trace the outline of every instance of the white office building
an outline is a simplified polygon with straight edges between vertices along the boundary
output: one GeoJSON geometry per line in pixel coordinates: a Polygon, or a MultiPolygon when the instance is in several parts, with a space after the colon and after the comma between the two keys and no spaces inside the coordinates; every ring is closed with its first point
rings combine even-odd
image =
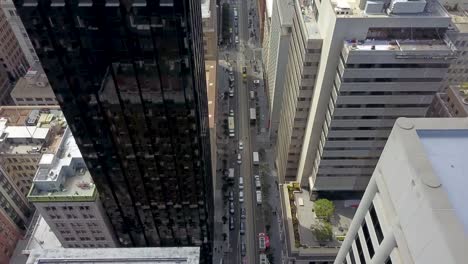
{"type": "Polygon", "coordinates": [[[395,264],[413,264],[466,263],[468,256],[468,197],[466,189],[468,185],[466,156],[468,156],[468,118],[413,119],[400,117],[395,124],[375,169],[334,264],[348,263],[395,264]]]}
{"type": "Polygon", "coordinates": [[[292,34],[292,19],[294,7],[286,1],[276,0],[272,0],[272,8],[271,19],[265,22],[265,32],[269,32],[266,36],[264,49],[265,63],[267,81],[270,112],[270,136],[273,141],[276,138],[279,124],[285,79],[285,73],[288,62],[288,54],[291,32],[292,34]]]}
{"type": "Polygon", "coordinates": [[[115,247],[119,244],[116,240],[106,214],[99,198],[98,192],[71,132],[67,126],[56,154],[43,154],[38,164],[39,167],[34,178],[32,186],[27,198],[37,209],[63,246],[67,248],[98,248],[115,247]]]}
{"type": "Polygon", "coordinates": [[[303,187],[309,186],[313,197],[320,193],[332,196],[338,192],[358,196],[364,191],[395,120],[400,116],[413,117],[424,117],[435,94],[443,87],[446,74],[452,62],[458,55],[458,50],[447,35],[451,28],[451,16],[438,1],[405,1],[395,0],[386,2],[339,0],[312,1],[302,0],[296,1],[286,83],[284,87],[282,108],[278,135],[277,164],[280,181],[299,181],[303,187]],[[303,44],[310,43],[309,35],[296,33],[295,28],[305,28],[309,32],[315,28],[318,47],[318,51],[303,44]],[[306,70],[300,62],[311,53],[317,57],[317,63],[306,70]]]}

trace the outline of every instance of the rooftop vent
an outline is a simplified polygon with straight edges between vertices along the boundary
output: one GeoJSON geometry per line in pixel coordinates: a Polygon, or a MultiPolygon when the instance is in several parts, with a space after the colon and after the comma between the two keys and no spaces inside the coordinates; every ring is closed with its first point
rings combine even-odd
{"type": "Polygon", "coordinates": [[[389,10],[390,13],[397,14],[406,14],[423,13],[425,9],[427,2],[424,0],[393,0],[390,5],[389,10]]]}

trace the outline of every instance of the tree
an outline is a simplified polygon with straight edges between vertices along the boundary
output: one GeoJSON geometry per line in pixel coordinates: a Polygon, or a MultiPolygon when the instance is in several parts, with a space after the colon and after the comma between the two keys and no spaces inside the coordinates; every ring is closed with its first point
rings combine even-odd
{"type": "Polygon", "coordinates": [[[318,241],[329,241],[332,237],[333,233],[332,231],[332,227],[330,223],[326,221],[321,220],[317,225],[312,225],[311,228],[315,236],[318,241]]]}
{"type": "Polygon", "coordinates": [[[335,208],[333,202],[327,199],[318,199],[314,204],[315,214],[316,214],[318,218],[327,220],[328,221],[334,213],[335,208]]]}

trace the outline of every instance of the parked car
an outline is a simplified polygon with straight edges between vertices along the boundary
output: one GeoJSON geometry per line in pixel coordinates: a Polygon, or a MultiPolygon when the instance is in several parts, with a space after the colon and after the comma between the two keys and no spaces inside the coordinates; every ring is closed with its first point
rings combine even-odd
{"type": "Polygon", "coordinates": [[[259,175],[256,175],[254,176],[255,180],[255,185],[257,189],[260,189],[261,187],[261,183],[259,175]]]}
{"type": "Polygon", "coordinates": [[[240,234],[243,235],[245,234],[245,225],[243,221],[240,221],[240,234]]]}
{"type": "Polygon", "coordinates": [[[234,111],[232,108],[229,112],[229,116],[234,116],[234,111]]]}
{"type": "Polygon", "coordinates": [[[240,203],[244,202],[244,195],[243,191],[239,191],[239,201],[240,203]]]}
{"type": "Polygon", "coordinates": [[[245,208],[241,208],[241,214],[240,215],[241,219],[245,219],[246,217],[246,209],[245,208]]]}
{"type": "Polygon", "coordinates": [[[246,244],[243,242],[242,241],[241,248],[241,255],[244,256],[246,255],[246,244]]]}
{"type": "Polygon", "coordinates": [[[233,191],[229,191],[229,201],[232,201],[230,202],[234,201],[233,191]]]}
{"type": "Polygon", "coordinates": [[[243,150],[244,146],[243,142],[241,141],[239,141],[239,150],[243,150]]]}
{"type": "Polygon", "coordinates": [[[241,156],[240,152],[237,156],[237,163],[240,164],[242,163],[241,156]]]}
{"type": "Polygon", "coordinates": [[[229,207],[230,214],[234,214],[234,203],[232,202],[230,202],[229,207]]]}
{"type": "Polygon", "coordinates": [[[239,190],[243,190],[244,186],[244,183],[243,178],[241,175],[239,178],[239,190]]]}
{"type": "Polygon", "coordinates": [[[235,228],[234,224],[234,220],[232,216],[230,216],[229,219],[229,228],[230,230],[234,230],[235,228]]]}

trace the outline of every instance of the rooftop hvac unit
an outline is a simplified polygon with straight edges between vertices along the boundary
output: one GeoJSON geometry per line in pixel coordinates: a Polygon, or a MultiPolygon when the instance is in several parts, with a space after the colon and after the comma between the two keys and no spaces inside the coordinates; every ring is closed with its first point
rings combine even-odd
{"type": "Polygon", "coordinates": [[[367,1],[365,7],[365,13],[368,14],[376,14],[383,13],[384,3],[383,1],[367,1]]]}
{"type": "Polygon", "coordinates": [[[397,14],[403,14],[420,13],[424,12],[427,2],[424,0],[393,0],[390,5],[389,9],[390,13],[397,14]]]}

